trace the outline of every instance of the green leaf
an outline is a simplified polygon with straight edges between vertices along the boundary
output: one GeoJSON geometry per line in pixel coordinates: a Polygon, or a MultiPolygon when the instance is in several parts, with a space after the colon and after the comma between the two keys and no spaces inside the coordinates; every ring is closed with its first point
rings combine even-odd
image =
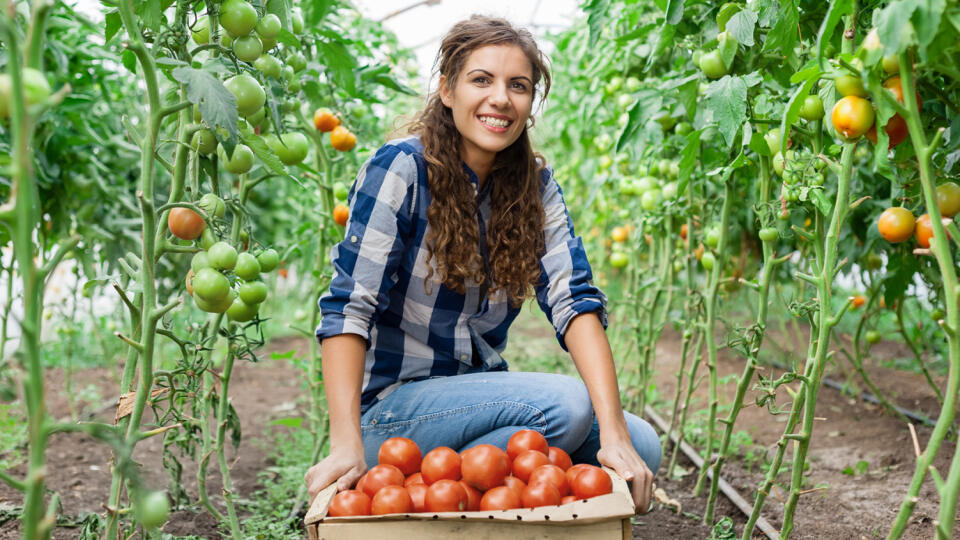
{"type": "Polygon", "coordinates": [[[590,30],[589,35],[589,44],[591,48],[596,45],[602,32],[609,8],[610,0],[590,0],[589,4],[582,8],[587,15],[588,26],[590,30]]]}
{"type": "Polygon", "coordinates": [[[299,39],[291,32],[283,28],[280,33],[277,37],[277,41],[294,49],[300,49],[302,45],[299,39]]]}
{"type": "Polygon", "coordinates": [[[285,29],[290,29],[292,25],[290,18],[290,14],[292,6],[289,0],[266,0],[265,13],[271,13],[275,15],[280,19],[282,28],[285,29]]]}
{"type": "Polygon", "coordinates": [[[136,74],[137,70],[137,62],[135,54],[129,49],[125,49],[121,55],[121,61],[125,68],[132,73],[136,74]]]}
{"type": "Polygon", "coordinates": [[[107,277],[100,277],[88,280],[83,284],[82,291],[82,295],[85,297],[89,297],[92,295],[93,291],[105,285],[107,285],[113,281],[113,278],[107,277]]]}
{"type": "Polygon", "coordinates": [[[659,90],[649,89],[639,91],[636,95],[637,100],[628,113],[628,121],[618,139],[616,147],[618,152],[624,148],[628,142],[632,140],[636,135],[638,130],[649,122],[655,113],[661,112],[663,98],[659,90]]]}
{"type": "Polygon", "coordinates": [[[282,418],[271,421],[269,425],[276,426],[282,426],[294,428],[300,428],[303,423],[303,417],[289,417],[287,418],[282,418]]]}
{"type": "Polygon", "coordinates": [[[914,275],[919,269],[918,258],[909,253],[901,253],[889,256],[886,269],[887,273],[883,283],[885,304],[888,306],[893,306],[896,300],[902,297],[907,289],[913,282],[914,275]]]}
{"type": "Polygon", "coordinates": [[[837,25],[840,21],[842,16],[850,14],[853,8],[853,4],[852,0],[836,0],[830,3],[829,10],[821,25],[818,35],[818,47],[817,58],[823,70],[823,57],[826,46],[829,42],[837,25]]]}
{"type": "Polygon", "coordinates": [[[681,22],[683,16],[685,0],[669,0],[667,5],[666,12],[665,23],[671,25],[676,25],[681,22]]]}
{"type": "Polygon", "coordinates": [[[139,17],[144,27],[148,28],[155,33],[159,33],[161,29],[162,25],[165,21],[162,9],[161,2],[156,0],[145,0],[138,3],[135,7],[135,12],[139,17]]]}
{"type": "Polygon", "coordinates": [[[112,39],[122,27],[122,21],[118,12],[115,10],[105,14],[105,43],[109,43],[112,39]]]}
{"type": "Polygon", "coordinates": [[[706,95],[706,109],[712,113],[712,118],[718,125],[718,129],[728,146],[733,144],[736,134],[747,118],[746,110],[747,102],[747,87],[745,83],[740,77],[728,75],[711,83],[707,88],[706,95]]]}
{"type": "Polygon", "coordinates": [[[775,24],[768,34],[762,52],[781,50],[785,56],[793,49],[798,37],[798,29],[799,15],[795,0],[781,0],[781,8],[775,24]]]}
{"type": "Polygon", "coordinates": [[[807,192],[809,201],[815,206],[822,215],[827,216],[831,215],[832,205],[824,194],[822,189],[818,188],[816,189],[811,189],[807,192]]]}
{"type": "Polygon", "coordinates": [[[684,193],[699,156],[702,130],[696,130],[686,136],[686,142],[680,154],[678,181],[679,179],[678,189],[678,193],[684,193]]]}
{"type": "Polygon", "coordinates": [[[784,112],[780,127],[781,131],[781,153],[786,156],[787,144],[789,141],[790,130],[793,124],[797,122],[799,118],[799,112],[803,105],[805,99],[819,78],[819,73],[811,75],[802,86],[798,88],[791,97],[784,112]]]}
{"type": "Polygon", "coordinates": [[[726,30],[732,34],[738,42],[748,47],[755,45],[753,34],[758,18],[756,13],[748,9],[744,9],[732,16],[726,24],[726,30]]]}
{"type": "Polygon", "coordinates": [[[188,67],[179,67],[172,70],[172,74],[175,79],[186,86],[188,100],[197,105],[207,126],[213,130],[218,139],[224,144],[225,150],[232,152],[233,148],[237,143],[238,118],[236,97],[226,89],[222,82],[208,72],[199,69],[188,67]],[[218,128],[222,128],[227,133],[225,138],[218,128]]]}
{"type": "Polygon", "coordinates": [[[317,41],[317,47],[319,59],[326,67],[329,75],[337,85],[341,87],[351,95],[357,96],[356,80],[354,74],[357,61],[343,43],[338,41],[317,41]]]}

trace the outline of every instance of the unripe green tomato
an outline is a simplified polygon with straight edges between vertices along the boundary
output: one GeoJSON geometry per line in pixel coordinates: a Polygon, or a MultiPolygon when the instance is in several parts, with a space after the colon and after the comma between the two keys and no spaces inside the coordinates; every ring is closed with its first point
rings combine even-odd
{"type": "Polygon", "coordinates": [[[669,170],[667,173],[667,177],[676,179],[679,175],[680,170],[678,161],[671,161],[669,170]]]}
{"type": "Polygon", "coordinates": [[[140,496],[139,500],[135,506],[135,510],[137,521],[147,529],[154,529],[162,525],[167,521],[170,511],[170,504],[166,494],[161,491],[153,491],[140,496]]]}
{"type": "Polygon", "coordinates": [[[934,308],[930,313],[931,318],[935,321],[938,321],[943,319],[945,315],[944,311],[943,310],[939,308],[934,308]]]}
{"type": "Polygon", "coordinates": [[[239,144],[235,146],[232,156],[228,158],[225,151],[221,145],[218,151],[218,155],[226,170],[231,173],[236,174],[244,174],[248,172],[252,169],[254,162],[254,155],[251,149],[247,145],[239,144]]]}
{"type": "Polygon", "coordinates": [[[900,67],[898,55],[894,54],[892,55],[887,55],[882,58],[882,67],[885,73],[890,74],[895,74],[899,72],[899,67],[900,67]]]}
{"type": "Polygon", "coordinates": [[[793,186],[799,184],[799,179],[796,174],[791,171],[785,171],[782,177],[783,179],[783,183],[789,186],[793,186]]]}
{"type": "Polygon", "coordinates": [[[304,20],[302,14],[299,9],[294,9],[291,15],[292,30],[294,34],[302,34],[304,27],[304,20]]]}
{"type": "Polygon", "coordinates": [[[678,195],[678,184],[675,182],[669,182],[663,186],[662,194],[664,199],[671,200],[675,199],[678,195]]]}
{"type": "Polygon", "coordinates": [[[212,268],[207,255],[206,251],[200,251],[195,253],[191,259],[191,269],[193,269],[195,273],[199,271],[204,268],[212,268]]]}
{"type": "Polygon", "coordinates": [[[612,137],[609,133],[605,132],[599,135],[594,139],[594,143],[597,148],[602,152],[608,151],[611,147],[613,143],[612,137]]]}
{"type": "Polygon", "coordinates": [[[254,62],[254,66],[266,76],[278,79],[282,76],[282,65],[280,61],[270,54],[261,54],[254,62]]]}
{"type": "Polygon", "coordinates": [[[729,69],[723,61],[719,51],[718,50],[715,50],[702,54],[699,65],[701,69],[708,78],[717,79],[722,77],[728,74],[729,69]]]}
{"type": "Polygon", "coordinates": [[[235,39],[232,45],[233,52],[238,59],[245,62],[252,63],[259,58],[263,51],[262,44],[257,36],[252,35],[248,35],[235,39]]]}
{"type": "Polygon", "coordinates": [[[203,195],[197,203],[197,206],[212,217],[223,218],[225,214],[226,207],[224,201],[216,195],[212,193],[208,193],[203,195]]]}
{"type": "Polygon", "coordinates": [[[214,302],[210,302],[197,295],[196,290],[193,297],[197,307],[203,311],[210,313],[223,313],[227,311],[237,296],[235,291],[229,290],[228,294],[221,300],[214,302]]]}
{"type": "Polygon", "coordinates": [[[960,213],[960,186],[954,182],[948,181],[936,187],[937,204],[941,214],[944,217],[951,218],[960,213]]]}
{"type": "Polygon", "coordinates": [[[201,236],[201,247],[206,250],[213,246],[217,241],[217,239],[210,227],[206,227],[201,236]]]}
{"type": "Polygon", "coordinates": [[[263,106],[266,100],[266,95],[262,87],[257,80],[249,74],[245,72],[232,77],[223,84],[236,98],[239,115],[246,117],[254,114],[263,106]]]}
{"type": "Polygon", "coordinates": [[[225,241],[219,241],[208,249],[208,255],[211,265],[215,268],[222,270],[229,270],[233,269],[237,261],[238,255],[236,249],[225,241]]]}
{"type": "Polygon", "coordinates": [[[717,227],[711,227],[706,233],[705,237],[704,242],[707,246],[713,249],[717,248],[719,244],[721,233],[720,229],[717,227]]]}
{"type": "Polygon", "coordinates": [[[227,0],[221,4],[219,23],[227,32],[230,37],[235,38],[248,35],[254,28],[258,21],[256,9],[250,4],[244,0],[227,0]]]}
{"type": "Polygon", "coordinates": [[[232,37],[225,33],[220,36],[221,42],[220,40],[220,45],[227,48],[231,48],[232,47],[233,39],[232,37]]]}
{"type": "Polygon", "coordinates": [[[309,149],[309,143],[305,135],[300,132],[288,132],[283,134],[279,137],[273,136],[267,139],[267,143],[282,162],[286,165],[295,165],[301,163],[305,158],[309,149]]]}
{"type": "Polygon", "coordinates": [[[883,260],[881,256],[874,252],[870,252],[867,257],[866,262],[866,266],[868,270],[877,270],[883,267],[883,260]]]}
{"type": "Polygon", "coordinates": [[[278,265],[280,260],[278,252],[272,248],[268,248],[256,256],[261,268],[261,272],[269,272],[275,269],[278,265]]]}
{"type": "Polygon", "coordinates": [[[860,78],[852,75],[847,74],[836,78],[835,81],[835,85],[838,92],[844,97],[854,95],[862,98],[868,96],[868,92],[863,85],[860,78]]]}
{"type": "Polygon", "coordinates": [[[678,135],[685,136],[693,131],[693,126],[688,122],[681,122],[676,125],[674,132],[678,135]]]}
{"type": "Polygon", "coordinates": [[[627,254],[623,252],[617,251],[610,254],[610,264],[615,268],[621,269],[626,267],[629,262],[629,258],[627,254]]]}
{"type": "Polygon", "coordinates": [[[249,305],[253,305],[261,303],[266,299],[268,292],[266,285],[262,281],[257,280],[253,281],[249,281],[242,284],[239,289],[239,298],[249,305]]]}
{"type": "Polygon", "coordinates": [[[820,186],[824,185],[825,181],[825,175],[823,172],[819,172],[810,176],[810,184],[814,186],[820,186]]]}
{"type": "Polygon", "coordinates": [[[200,45],[207,44],[209,41],[209,20],[207,16],[201,16],[191,29],[194,42],[200,45]]]}
{"type": "Polygon", "coordinates": [[[607,83],[604,87],[605,92],[609,95],[616,93],[622,86],[623,82],[623,78],[619,76],[613,76],[607,83]]]}
{"type": "Polygon", "coordinates": [[[234,269],[235,274],[241,279],[245,281],[251,281],[256,279],[259,277],[261,269],[256,257],[248,252],[243,252],[238,255],[234,269]]]}
{"type": "MultiPolygon", "coordinates": [[[[302,84],[299,78],[295,77],[287,81],[287,90],[291,93],[295,94],[299,93],[302,87],[302,84]]],[[[291,113],[292,111],[286,111],[291,113]]]]}
{"type": "Polygon", "coordinates": [[[716,17],[716,21],[721,32],[726,31],[726,25],[730,18],[741,10],[740,6],[733,2],[726,2],[718,11],[716,17]]]}
{"type": "Polygon", "coordinates": [[[230,284],[226,277],[212,267],[197,269],[192,282],[195,295],[207,302],[214,303],[224,299],[230,291],[230,284]]]}
{"type": "Polygon", "coordinates": [[[656,179],[649,176],[643,176],[635,181],[635,186],[639,195],[657,187],[658,183],[656,179]]]}
{"type": "Polygon", "coordinates": [[[341,201],[345,201],[348,197],[349,193],[349,189],[344,182],[336,182],[333,187],[333,192],[335,199],[341,201]]]}
{"type": "Polygon", "coordinates": [[[602,155],[599,161],[599,167],[603,170],[609,170],[613,163],[613,159],[608,155],[602,155]]]}
{"type": "Polygon", "coordinates": [[[230,307],[225,311],[229,319],[236,322],[245,322],[254,318],[257,314],[259,309],[258,305],[248,305],[239,298],[237,298],[232,303],[230,307]]]}
{"type": "Polygon", "coordinates": [[[629,92],[635,92],[639,89],[641,85],[641,81],[637,77],[631,76],[626,79],[625,84],[626,90],[629,92]]]}
{"type": "Polygon", "coordinates": [[[700,62],[704,53],[703,52],[702,50],[698,49],[693,52],[691,60],[695,66],[700,67],[700,62]]]}
{"type": "Polygon", "coordinates": [[[684,264],[678,259],[679,260],[674,260],[673,267],[675,273],[680,273],[684,268],[684,264]]]}
{"type": "Polygon", "coordinates": [[[792,203],[797,202],[798,198],[798,195],[796,191],[785,185],[782,189],[783,196],[785,201],[792,203]]]}
{"type": "Polygon", "coordinates": [[[306,59],[303,54],[298,51],[288,56],[286,60],[287,65],[291,66],[296,74],[297,73],[305,69],[307,64],[306,59]]]}
{"type": "Polygon", "coordinates": [[[260,36],[261,41],[264,52],[270,51],[276,47],[277,43],[276,38],[271,38],[260,36]]]}
{"type": "Polygon", "coordinates": [[[665,158],[658,161],[657,168],[661,176],[665,177],[669,176],[671,168],[671,161],[665,158]]]}
{"type": "Polygon", "coordinates": [[[875,344],[881,341],[882,337],[880,333],[871,329],[870,331],[866,332],[865,337],[867,342],[871,344],[875,344]]]}
{"type": "Polygon", "coordinates": [[[778,219],[782,221],[788,221],[790,218],[790,211],[787,209],[783,209],[778,215],[778,219]]]}
{"type": "Polygon", "coordinates": [[[205,155],[212,154],[217,148],[218,142],[213,132],[208,129],[203,129],[196,132],[193,137],[193,148],[199,153],[205,155]]]}
{"type": "MultiPolygon", "coordinates": [[[[266,118],[266,107],[262,107],[258,111],[251,115],[246,117],[246,120],[250,126],[255,127],[259,126],[264,123],[264,119],[266,118]]],[[[269,126],[269,122],[264,124],[269,126]]],[[[261,128],[261,134],[263,131],[262,126],[261,128]]]]}
{"type": "Polygon", "coordinates": [[[800,117],[808,121],[812,121],[821,120],[824,115],[824,109],[822,101],[818,95],[813,94],[805,97],[803,105],[799,113],[800,117]]]}
{"type": "Polygon", "coordinates": [[[780,152],[776,152],[772,160],[772,165],[775,173],[779,176],[783,177],[784,171],[785,161],[783,156],[780,152]]]}
{"type": "Polygon", "coordinates": [[[782,139],[780,128],[774,128],[765,133],[763,137],[770,151],[771,155],[775,155],[781,151],[782,139]]]}
{"type": "Polygon", "coordinates": [[[622,195],[629,197],[634,197],[639,195],[642,193],[638,187],[637,181],[629,178],[623,178],[619,183],[619,190],[622,195]]]}
{"type": "MultiPolygon", "coordinates": [[[[24,94],[24,98],[27,106],[31,107],[47,100],[51,92],[51,88],[44,74],[38,70],[26,66],[22,71],[22,79],[24,94]]],[[[0,86],[6,86],[6,90],[0,88],[0,98],[4,102],[0,107],[0,118],[5,117],[9,114],[9,103],[12,98],[12,91],[11,80],[7,74],[3,74],[6,79],[6,83],[0,83],[0,86]]]]}
{"type": "Polygon", "coordinates": [[[618,98],[618,105],[621,109],[625,109],[632,105],[634,100],[632,95],[628,94],[621,94],[618,98]]]}
{"type": "Polygon", "coordinates": [[[657,207],[661,198],[659,189],[651,189],[651,190],[644,192],[641,197],[641,207],[647,212],[654,211],[657,207]]]}
{"type": "Polygon", "coordinates": [[[280,19],[276,14],[268,13],[263,16],[255,27],[257,34],[262,38],[275,39],[279,34],[282,28],[280,19]]]}
{"type": "Polygon", "coordinates": [[[704,269],[710,272],[714,267],[716,260],[714,255],[710,252],[705,252],[702,256],[700,262],[704,269]]]}
{"type": "Polygon", "coordinates": [[[762,228],[759,232],[759,238],[764,242],[775,242],[779,237],[779,232],[777,228],[773,227],[762,228]]]}

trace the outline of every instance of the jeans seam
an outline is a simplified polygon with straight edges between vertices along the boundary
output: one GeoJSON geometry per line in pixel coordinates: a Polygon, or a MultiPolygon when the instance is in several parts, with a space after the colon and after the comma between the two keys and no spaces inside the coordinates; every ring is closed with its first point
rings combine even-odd
{"type": "Polygon", "coordinates": [[[514,401],[498,401],[451,409],[447,409],[405,420],[390,422],[378,422],[384,411],[381,411],[377,418],[372,423],[361,427],[370,429],[377,428],[387,428],[394,429],[417,424],[457,414],[467,413],[473,411],[494,407],[511,406],[520,409],[526,409],[532,411],[537,415],[537,419],[534,423],[536,428],[542,433],[545,431],[546,424],[545,413],[538,408],[525,403],[514,401]]]}

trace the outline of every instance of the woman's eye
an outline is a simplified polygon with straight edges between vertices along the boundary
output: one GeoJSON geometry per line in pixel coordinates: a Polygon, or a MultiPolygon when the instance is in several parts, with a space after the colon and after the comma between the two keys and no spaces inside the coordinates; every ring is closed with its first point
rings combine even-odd
{"type": "Polygon", "coordinates": [[[488,82],[488,81],[487,77],[483,76],[479,76],[474,79],[475,84],[476,83],[483,83],[488,82]]]}
{"type": "Polygon", "coordinates": [[[514,82],[514,87],[522,91],[526,91],[527,90],[527,86],[523,83],[519,82],[514,82]]]}

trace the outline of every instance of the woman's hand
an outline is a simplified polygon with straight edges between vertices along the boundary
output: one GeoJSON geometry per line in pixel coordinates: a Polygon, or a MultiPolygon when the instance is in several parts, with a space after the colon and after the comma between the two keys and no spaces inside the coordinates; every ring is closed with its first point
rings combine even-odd
{"type": "Polygon", "coordinates": [[[308,488],[309,498],[311,502],[320,491],[336,481],[338,492],[350,489],[367,470],[363,446],[359,448],[341,449],[332,449],[329,455],[320,462],[311,467],[305,475],[305,482],[308,488]]]}
{"type": "Polygon", "coordinates": [[[625,439],[619,436],[606,444],[601,436],[601,448],[597,454],[597,458],[600,463],[612,469],[628,482],[632,481],[632,493],[636,512],[643,515],[650,510],[653,487],[653,480],[654,476],[644,461],[637,453],[628,435],[625,439]]]}

